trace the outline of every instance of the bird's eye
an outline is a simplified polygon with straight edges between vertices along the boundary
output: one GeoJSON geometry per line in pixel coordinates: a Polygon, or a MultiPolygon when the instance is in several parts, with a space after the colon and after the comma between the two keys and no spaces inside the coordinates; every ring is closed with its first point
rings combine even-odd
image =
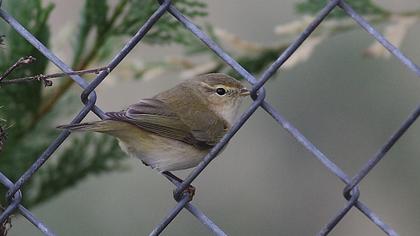
{"type": "Polygon", "coordinates": [[[225,95],[226,94],[226,90],[223,88],[217,88],[216,91],[217,94],[221,96],[225,95]]]}

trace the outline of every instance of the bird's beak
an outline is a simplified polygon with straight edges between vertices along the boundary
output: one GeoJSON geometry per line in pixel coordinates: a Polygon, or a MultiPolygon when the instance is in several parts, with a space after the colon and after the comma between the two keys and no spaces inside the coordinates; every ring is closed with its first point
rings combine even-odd
{"type": "Polygon", "coordinates": [[[246,88],[241,88],[240,91],[240,96],[246,96],[250,95],[250,91],[246,88]]]}

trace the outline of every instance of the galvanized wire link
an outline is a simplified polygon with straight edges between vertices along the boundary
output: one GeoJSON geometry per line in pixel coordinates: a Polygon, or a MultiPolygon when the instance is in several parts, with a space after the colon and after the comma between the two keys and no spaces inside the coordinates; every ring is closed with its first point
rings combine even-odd
{"type": "MultiPolygon", "coordinates": [[[[215,235],[225,236],[227,234],[198,208],[191,203],[191,196],[187,190],[198,175],[204,170],[242,126],[254,113],[260,107],[266,112],[316,158],[331,172],[344,182],[345,186],[343,192],[346,203],[337,213],[320,231],[317,235],[327,235],[346,215],[353,208],[357,209],[388,235],[398,235],[391,227],[386,224],[365,204],[359,200],[360,194],[358,185],[411,126],[418,118],[420,114],[420,104],[390,138],[360,170],[354,177],[350,177],[315,146],[295,127],[289,122],[272,106],[266,101],[264,85],[290,57],[322,22],[337,5],[387,49],[401,62],[420,77],[420,67],[413,62],[387,40],[362,17],[355,12],[344,0],[330,0],[302,33],[297,38],[262,74],[258,80],[229,55],[225,51],[173,5],[170,0],[159,0],[160,5],[144,24],[140,26],[138,31],[114,57],[107,65],[108,71],[102,71],[89,85],[82,77],[75,75],[70,77],[83,89],[81,97],[84,106],[70,123],[79,123],[91,110],[102,119],[106,117],[105,113],[95,105],[97,98],[94,90],[140,41],[160,18],[167,12],[172,15],[187,29],[205,44],[212,51],[252,85],[252,97],[254,101],[213,149],[206,155],[201,163],[183,180],[168,172],[161,173],[175,185],[174,196],[177,203],[153,230],[150,235],[158,235],[167,227],[184,207],[215,235]]],[[[0,215],[0,223],[5,221],[14,212],[18,212],[34,225],[45,235],[51,236],[55,234],[29,211],[21,205],[22,195],[21,191],[22,187],[42,166],[62,143],[66,140],[70,133],[63,130],[59,135],[32,165],[29,169],[22,174],[14,184],[0,171],[0,181],[8,190],[6,197],[8,204],[0,215]]],[[[64,72],[71,72],[73,70],[48,49],[17,21],[0,7],[0,16],[17,32],[60,69],[64,72]]]]}
{"type": "Polygon", "coordinates": [[[88,96],[106,77],[127,55],[140,41],[157,21],[159,20],[161,16],[165,13],[171,2],[170,0],[165,0],[162,4],[152,15],[137,32],[120,51],[111,61],[108,65],[109,71],[102,71],[84,90],[81,95],[82,101],[87,99],[88,96]]]}
{"type": "MultiPolygon", "coordinates": [[[[11,200],[14,202],[8,206],[9,209],[9,207],[13,209],[17,208],[19,211],[21,215],[22,215],[45,235],[50,236],[55,236],[55,234],[42,222],[38,219],[28,210],[23,206],[20,203],[22,196],[20,189],[19,191],[15,193],[15,198],[11,200]]],[[[5,186],[10,189],[13,185],[12,181],[9,180],[4,174],[0,172],[0,182],[5,186]]],[[[8,212],[6,208],[2,213],[0,217],[1,218],[0,223],[4,222],[12,213],[13,212],[8,212]]]]}
{"type": "Polygon", "coordinates": [[[332,0],[323,8],[312,22],[305,29],[298,37],[279,57],[269,68],[264,71],[258,83],[254,85],[252,93],[254,92],[264,85],[267,81],[284,63],[300,46],[311,34],[317,27],[327,16],[335,7],[339,2],[339,0],[332,0]]]}
{"type": "Polygon", "coordinates": [[[340,1],[339,6],[355,21],[364,29],[370,34],[380,43],[393,55],[402,63],[415,73],[420,78],[420,67],[417,65],[400,51],[398,48],[393,45],[377,30],[372,26],[361,16],[354,10],[344,1],[340,1]]]}
{"type": "MultiPolygon", "coordinates": [[[[190,203],[187,203],[185,207],[191,214],[195,216],[198,220],[212,231],[215,235],[223,236],[227,235],[222,231],[224,230],[221,229],[209,218],[199,209],[190,203]]],[[[175,185],[178,186],[184,181],[182,180],[173,174],[169,172],[163,172],[162,174],[171,182],[175,185]]]]}
{"type": "Polygon", "coordinates": [[[340,221],[351,209],[356,203],[360,195],[360,191],[356,188],[352,190],[352,196],[348,199],[349,201],[344,208],[340,210],[334,218],[326,225],[324,227],[318,234],[319,236],[323,236],[328,234],[340,221]]]}

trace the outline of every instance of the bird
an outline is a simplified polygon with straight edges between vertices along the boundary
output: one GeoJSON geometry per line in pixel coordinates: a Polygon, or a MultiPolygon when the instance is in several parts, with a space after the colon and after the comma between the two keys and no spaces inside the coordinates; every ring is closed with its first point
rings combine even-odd
{"type": "Polygon", "coordinates": [[[151,98],[145,98],[121,111],[105,113],[106,119],[85,123],[63,125],[56,128],[64,129],[74,132],[84,131],[104,133],[116,137],[119,141],[119,145],[124,152],[139,159],[146,165],[160,172],[176,171],[194,167],[199,164],[210,150],[215,146],[231,127],[237,115],[243,98],[249,95],[250,91],[239,81],[223,73],[212,73],[197,76],[184,81],[172,88],[157,94],[151,98]]]}

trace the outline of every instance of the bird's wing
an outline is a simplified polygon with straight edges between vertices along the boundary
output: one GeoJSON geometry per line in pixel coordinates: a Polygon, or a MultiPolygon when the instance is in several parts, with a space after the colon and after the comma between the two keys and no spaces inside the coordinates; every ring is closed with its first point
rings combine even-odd
{"type": "Polygon", "coordinates": [[[225,132],[218,137],[214,138],[208,135],[208,129],[214,130],[210,127],[200,123],[208,123],[206,117],[198,117],[198,119],[202,119],[198,125],[187,125],[182,118],[182,116],[186,116],[186,114],[179,115],[163,102],[158,99],[152,98],[150,99],[142,99],[137,103],[130,106],[125,110],[118,112],[110,112],[106,113],[110,119],[123,121],[131,123],[145,130],[159,135],[165,137],[182,141],[195,146],[203,148],[207,148],[216,144],[225,132]]]}

